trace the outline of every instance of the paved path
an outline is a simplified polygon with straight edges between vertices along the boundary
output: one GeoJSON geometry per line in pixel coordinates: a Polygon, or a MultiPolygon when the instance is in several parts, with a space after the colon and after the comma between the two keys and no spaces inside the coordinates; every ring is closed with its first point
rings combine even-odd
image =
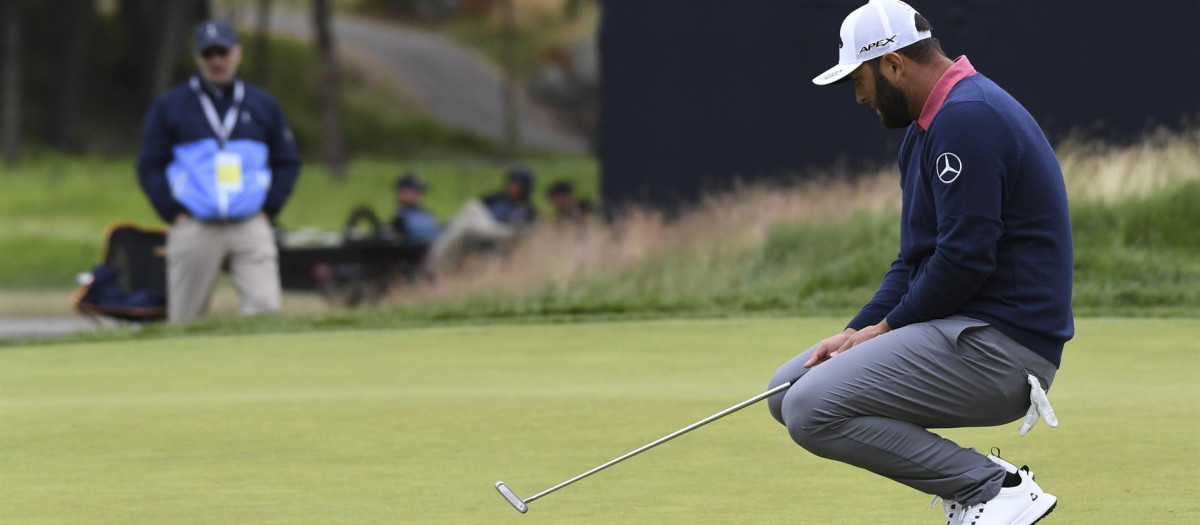
{"type": "MultiPolygon", "coordinates": [[[[448,126],[465,129],[501,143],[504,139],[502,76],[495,66],[459,44],[422,30],[360,19],[341,17],[335,19],[334,33],[341,54],[366,55],[365,60],[374,69],[371,73],[381,75],[414,97],[429,110],[432,115],[448,126]]],[[[554,126],[551,119],[522,93],[519,108],[519,125],[522,145],[529,148],[573,152],[585,152],[585,140],[573,133],[554,126]]],[[[271,31],[306,39],[312,39],[313,30],[310,17],[304,13],[276,10],[271,17],[271,31]]],[[[248,26],[253,25],[253,16],[249,16],[242,21],[248,26]]]]}
{"type": "Polygon", "coordinates": [[[18,339],[52,337],[80,331],[94,330],[105,327],[116,326],[113,321],[95,321],[79,316],[62,317],[54,316],[40,316],[38,317],[0,317],[0,339],[18,339]]]}

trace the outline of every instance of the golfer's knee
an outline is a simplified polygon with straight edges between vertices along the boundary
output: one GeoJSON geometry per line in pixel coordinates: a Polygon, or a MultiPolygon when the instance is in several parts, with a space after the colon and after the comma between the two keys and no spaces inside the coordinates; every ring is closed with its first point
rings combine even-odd
{"type": "Polygon", "coordinates": [[[767,403],[769,411],[773,418],[781,424],[786,425],[782,413],[782,408],[783,398],[787,392],[784,392],[768,398],[767,403]]]}
{"type": "MultiPolygon", "coordinates": [[[[789,361],[777,369],[770,381],[768,389],[772,389],[786,382],[796,383],[808,371],[802,365],[807,359],[809,352],[805,352],[789,361]]],[[[783,413],[784,396],[792,390],[789,390],[768,398],[767,403],[771,415],[780,423],[786,425],[783,413]]]]}
{"type": "MultiPolygon", "coordinates": [[[[783,415],[783,405],[785,396],[791,390],[786,390],[767,399],[768,408],[772,416],[781,424],[786,425],[783,415]]],[[[786,370],[788,367],[786,364],[778,370],[777,370],[769,384],[768,389],[773,389],[786,382],[793,381],[795,378],[788,377],[786,370]]]]}
{"type": "Polygon", "coordinates": [[[816,392],[805,393],[803,388],[796,388],[786,396],[781,407],[788,432],[793,441],[810,452],[820,456],[826,456],[824,452],[830,440],[834,435],[830,430],[830,425],[836,422],[829,415],[829,407],[827,402],[816,392]]]}
{"type": "Polygon", "coordinates": [[[787,396],[782,407],[784,414],[784,422],[793,441],[802,446],[806,446],[813,438],[813,417],[814,407],[811,399],[801,394],[797,388],[796,395],[787,396]]]}

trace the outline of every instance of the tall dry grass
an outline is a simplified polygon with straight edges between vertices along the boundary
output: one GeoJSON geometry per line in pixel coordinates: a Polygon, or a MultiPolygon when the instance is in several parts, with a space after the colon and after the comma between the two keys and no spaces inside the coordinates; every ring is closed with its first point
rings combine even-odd
{"type": "Polygon", "coordinates": [[[659,255],[667,253],[694,260],[733,256],[760,245],[772,229],[781,224],[841,217],[857,211],[898,208],[900,192],[895,173],[885,171],[853,179],[827,179],[786,187],[757,184],[743,186],[732,192],[709,196],[693,209],[671,220],[659,212],[646,208],[632,208],[610,223],[593,220],[581,225],[542,223],[528,232],[502,257],[490,256],[470,260],[458,271],[401,291],[396,297],[402,303],[415,304],[474,295],[509,295],[535,289],[567,290],[594,276],[618,274],[659,255]]]}
{"type": "Polygon", "coordinates": [[[1110,204],[1132,197],[1144,196],[1183,181],[1200,180],[1200,129],[1178,134],[1161,131],[1147,137],[1140,143],[1130,146],[1118,147],[1092,142],[1069,142],[1059,147],[1057,151],[1071,198],[1110,204]]]}
{"type": "MultiPolygon", "coordinates": [[[[670,220],[651,209],[633,209],[608,224],[596,221],[580,226],[541,224],[527,234],[503,257],[474,258],[455,273],[440,276],[433,282],[402,289],[393,297],[397,303],[413,305],[478,296],[500,299],[538,291],[566,292],[598,278],[617,276],[662,257],[686,264],[706,264],[715,260],[729,260],[761,246],[770,232],[781,225],[838,220],[853,214],[898,210],[901,195],[895,168],[857,177],[830,177],[790,186],[760,184],[744,185],[731,192],[709,196],[690,211],[670,220]]],[[[1109,203],[1154,192],[1175,183],[1200,179],[1200,131],[1181,134],[1156,134],[1133,146],[1116,146],[1077,142],[1064,145],[1057,150],[1072,200],[1109,203]]]]}

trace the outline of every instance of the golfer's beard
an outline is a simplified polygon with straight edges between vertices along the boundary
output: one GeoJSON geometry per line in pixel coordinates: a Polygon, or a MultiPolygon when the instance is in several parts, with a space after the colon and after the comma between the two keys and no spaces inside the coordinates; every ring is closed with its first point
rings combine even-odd
{"type": "Polygon", "coordinates": [[[876,107],[879,111],[882,125],[886,128],[893,129],[906,127],[913,121],[908,113],[908,105],[906,97],[903,91],[888,82],[882,75],[877,75],[876,107]]]}

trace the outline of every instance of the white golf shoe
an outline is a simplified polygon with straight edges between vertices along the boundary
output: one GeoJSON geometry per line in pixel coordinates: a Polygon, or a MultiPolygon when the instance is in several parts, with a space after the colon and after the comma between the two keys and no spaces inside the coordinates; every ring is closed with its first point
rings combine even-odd
{"type": "Polygon", "coordinates": [[[1057,498],[1053,495],[1045,492],[1035,483],[1033,473],[1026,467],[1018,468],[993,454],[986,457],[1004,468],[1007,472],[1017,474],[1021,481],[1016,487],[1003,487],[997,496],[986,502],[969,506],[953,501],[943,501],[943,511],[949,525],[1033,525],[1051,513],[1056,508],[1057,498]]]}
{"type": "MultiPolygon", "coordinates": [[[[947,521],[947,525],[957,525],[961,523],[965,508],[961,504],[954,501],[942,500],[943,511],[947,521]]],[[[935,505],[940,498],[935,497],[930,507],[931,509],[935,505]]]]}
{"type": "Polygon", "coordinates": [[[1001,488],[999,494],[990,501],[962,508],[959,524],[967,525],[1033,525],[1052,512],[1056,507],[1057,499],[1054,495],[1044,492],[1034,480],[1034,474],[1026,467],[1018,468],[995,455],[987,455],[989,459],[1005,468],[1007,472],[1017,474],[1021,481],[1018,486],[1001,488]]]}

